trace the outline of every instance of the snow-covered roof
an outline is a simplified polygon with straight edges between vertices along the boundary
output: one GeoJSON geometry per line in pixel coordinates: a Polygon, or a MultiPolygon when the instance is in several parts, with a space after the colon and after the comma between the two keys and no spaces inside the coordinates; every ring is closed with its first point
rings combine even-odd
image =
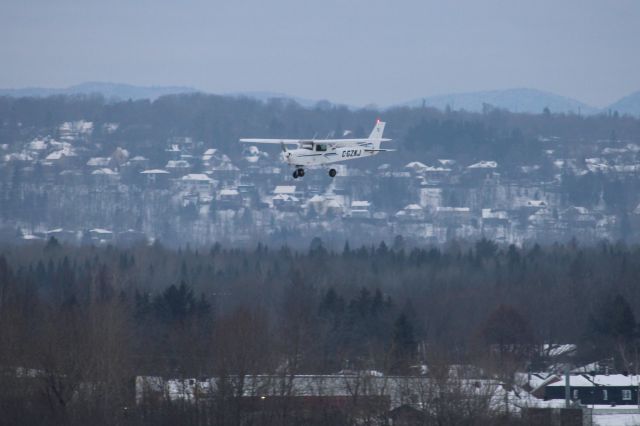
{"type": "Polygon", "coordinates": [[[139,173],[144,174],[169,174],[169,172],[165,170],[161,169],[148,169],[150,170],[145,170],[139,173]]]}
{"type": "Polygon", "coordinates": [[[452,212],[465,213],[470,212],[470,208],[468,207],[437,207],[435,212],[452,212]]]}
{"type": "Polygon", "coordinates": [[[409,204],[403,209],[406,210],[413,211],[417,211],[422,210],[422,207],[417,204],[409,204]]]}
{"type": "Polygon", "coordinates": [[[37,151],[45,150],[47,147],[47,143],[43,140],[37,139],[35,139],[29,143],[28,148],[28,149],[32,150],[37,151]]]}
{"type": "Polygon", "coordinates": [[[482,161],[475,163],[467,167],[469,169],[493,168],[497,168],[498,165],[496,161],[482,161]]]}
{"type": "Polygon", "coordinates": [[[328,201],[326,205],[327,208],[341,208],[343,207],[336,199],[332,199],[328,201]]]}
{"type": "Polygon", "coordinates": [[[552,357],[556,357],[561,355],[566,354],[572,353],[576,351],[577,347],[575,344],[543,344],[543,352],[552,357]]]}
{"type": "Polygon", "coordinates": [[[113,234],[113,232],[102,228],[95,228],[88,231],[91,233],[108,235],[109,234],[113,234]]]}
{"type": "Polygon", "coordinates": [[[291,195],[285,194],[277,194],[272,198],[275,202],[276,200],[281,201],[288,201],[295,202],[299,201],[297,197],[291,195]]]}
{"type": "Polygon", "coordinates": [[[362,201],[354,200],[353,202],[352,200],[351,207],[354,208],[369,208],[371,205],[372,204],[368,201],[362,201]]]}
{"type": "Polygon", "coordinates": [[[106,157],[92,157],[87,161],[86,165],[92,167],[105,167],[109,165],[110,159],[106,157]]]}
{"type": "Polygon", "coordinates": [[[609,164],[608,166],[607,161],[601,158],[587,158],[586,160],[585,158],[585,163],[588,170],[592,172],[603,171],[607,171],[609,168],[609,164]]]}
{"type": "Polygon", "coordinates": [[[28,154],[24,152],[20,152],[22,153],[12,153],[4,156],[4,160],[8,162],[11,161],[33,161],[33,157],[28,154]]]}
{"type": "Polygon", "coordinates": [[[166,165],[165,167],[168,168],[177,168],[190,167],[190,164],[185,160],[169,160],[166,165]]]}
{"type": "Polygon", "coordinates": [[[23,240],[41,240],[42,238],[31,234],[27,234],[22,237],[23,240]]]}
{"type": "Polygon", "coordinates": [[[482,218],[485,219],[508,219],[508,215],[506,211],[493,211],[495,210],[488,208],[484,208],[486,209],[482,209],[482,218]]]}
{"type": "Polygon", "coordinates": [[[239,195],[239,193],[237,189],[223,189],[219,191],[219,195],[224,196],[234,196],[239,195]]]}
{"type": "Polygon", "coordinates": [[[93,122],[82,120],[71,122],[65,122],[58,128],[62,132],[71,132],[86,133],[90,133],[93,129],[93,122]]]}
{"type": "Polygon", "coordinates": [[[414,161],[405,165],[405,168],[407,168],[415,170],[419,170],[427,168],[428,166],[418,161],[414,161]]]}
{"type": "Polygon", "coordinates": [[[296,186],[294,185],[278,185],[274,190],[274,194],[290,194],[288,195],[294,194],[296,190],[296,186]]]}
{"type": "Polygon", "coordinates": [[[76,154],[73,150],[73,149],[68,147],[64,147],[64,148],[57,151],[55,151],[49,154],[46,158],[46,160],[60,160],[65,157],[77,156],[76,155],[76,154]]]}
{"type": "Polygon", "coordinates": [[[90,174],[95,175],[108,175],[113,176],[118,175],[118,173],[108,168],[102,168],[100,169],[95,170],[90,174]]]}
{"type": "Polygon", "coordinates": [[[181,180],[186,181],[191,181],[208,182],[212,182],[212,179],[207,176],[206,174],[198,173],[196,174],[188,174],[182,177],[181,180]]]}

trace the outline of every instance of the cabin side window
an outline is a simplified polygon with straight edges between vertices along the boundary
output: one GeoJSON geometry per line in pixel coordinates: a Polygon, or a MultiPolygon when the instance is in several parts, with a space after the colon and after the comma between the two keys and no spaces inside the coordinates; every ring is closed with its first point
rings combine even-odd
{"type": "Polygon", "coordinates": [[[627,389],[623,389],[625,390],[622,390],[622,399],[626,401],[631,400],[632,398],[632,394],[631,390],[627,389]]]}
{"type": "Polygon", "coordinates": [[[327,151],[327,145],[325,144],[317,144],[316,147],[316,151],[323,152],[327,151]]]}

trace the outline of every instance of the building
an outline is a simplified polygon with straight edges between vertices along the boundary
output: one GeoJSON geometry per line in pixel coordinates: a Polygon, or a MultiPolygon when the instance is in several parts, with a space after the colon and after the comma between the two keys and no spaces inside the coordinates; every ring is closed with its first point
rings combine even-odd
{"type": "MultiPolygon", "coordinates": [[[[594,375],[586,374],[579,375],[570,375],[569,380],[570,396],[573,401],[578,401],[584,405],[638,405],[638,388],[640,376],[636,375],[610,374],[611,375],[601,374],[594,375]]],[[[544,389],[544,397],[546,400],[565,399],[565,376],[558,376],[558,380],[546,385],[544,389]]]]}

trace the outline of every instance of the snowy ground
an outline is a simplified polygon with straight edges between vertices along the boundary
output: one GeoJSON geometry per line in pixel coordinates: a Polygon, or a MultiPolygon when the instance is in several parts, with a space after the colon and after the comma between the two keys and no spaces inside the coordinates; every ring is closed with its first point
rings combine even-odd
{"type": "Polygon", "coordinates": [[[594,425],[603,426],[631,426],[640,425],[640,414],[594,414],[593,419],[594,425]]]}

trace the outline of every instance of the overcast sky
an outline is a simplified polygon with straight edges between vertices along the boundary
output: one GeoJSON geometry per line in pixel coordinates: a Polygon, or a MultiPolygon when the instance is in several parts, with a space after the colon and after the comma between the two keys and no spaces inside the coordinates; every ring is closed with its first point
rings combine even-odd
{"type": "Polygon", "coordinates": [[[216,93],[244,91],[271,91],[356,105],[375,104],[382,106],[430,95],[478,90],[531,87],[575,98],[599,107],[640,89],[640,0],[431,1],[421,0],[274,0],[182,1],[140,0],[1,0],[0,5],[0,88],[14,88],[30,86],[63,87],[87,81],[102,81],[149,85],[185,85],[216,93]]]}

